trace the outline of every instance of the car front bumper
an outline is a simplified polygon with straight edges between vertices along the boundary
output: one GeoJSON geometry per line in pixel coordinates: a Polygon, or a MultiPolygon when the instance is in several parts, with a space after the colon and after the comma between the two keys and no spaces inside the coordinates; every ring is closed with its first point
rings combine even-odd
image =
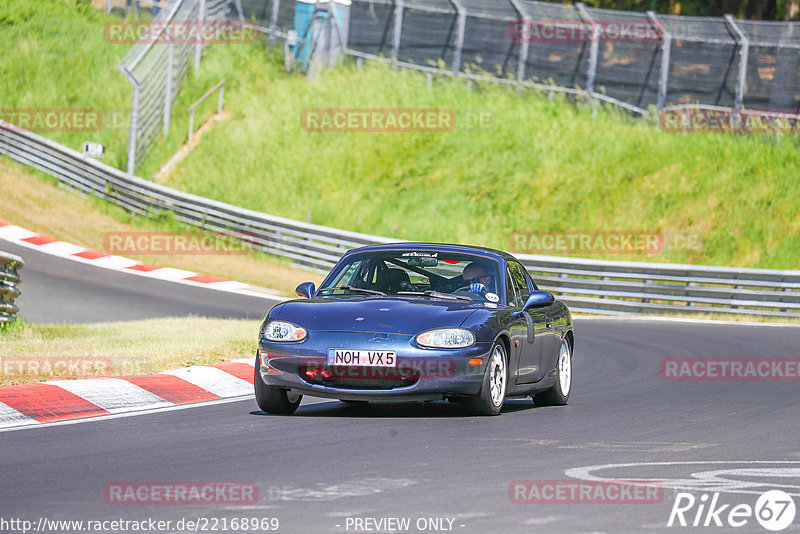
{"type": "Polygon", "coordinates": [[[309,332],[306,340],[298,343],[275,343],[262,339],[259,344],[259,374],[265,385],[281,387],[304,395],[345,400],[397,401],[401,402],[435,400],[450,396],[477,395],[480,391],[492,343],[480,342],[463,349],[428,349],[419,347],[410,335],[351,332],[309,332]],[[328,349],[337,349],[395,351],[397,360],[394,368],[377,368],[328,365],[328,349]],[[470,359],[480,359],[480,364],[471,364],[470,359]]]}

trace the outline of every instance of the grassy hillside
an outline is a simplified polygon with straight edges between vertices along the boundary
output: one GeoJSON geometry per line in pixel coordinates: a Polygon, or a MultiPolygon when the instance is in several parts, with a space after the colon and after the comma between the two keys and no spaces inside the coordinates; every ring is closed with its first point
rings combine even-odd
{"type": "MultiPolygon", "coordinates": [[[[780,139],[712,134],[674,134],[661,132],[656,125],[601,111],[594,119],[590,109],[531,93],[520,95],[497,86],[469,90],[462,81],[439,80],[429,92],[425,77],[380,66],[328,72],[316,83],[287,75],[263,53],[242,57],[230,50],[217,50],[219,61],[232,60],[247,73],[229,93],[226,107],[234,116],[217,124],[173,174],[169,185],[247,207],[326,225],[411,240],[436,240],[483,244],[508,249],[513,231],[622,231],[687,232],[698,237],[702,248],[648,256],[605,256],[609,258],[786,268],[796,268],[800,251],[800,145],[791,135],[780,139]],[[467,112],[489,112],[492,125],[485,129],[461,127],[446,133],[307,132],[301,128],[301,113],[308,108],[386,108],[453,108],[461,117],[467,112]]],[[[155,160],[144,171],[154,170],[155,160]]]]}
{"type": "MultiPolygon", "coordinates": [[[[130,106],[131,91],[129,84],[116,66],[128,50],[129,45],[110,45],[104,40],[103,29],[105,22],[113,19],[81,2],[62,0],[4,0],[0,5],[0,89],[0,108],[7,121],[15,110],[97,110],[110,116],[130,106]]],[[[108,163],[118,167],[123,164],[127,139],[126,128],[105,126],[100,132],[36,132],[79,150],[84,141],[100,141],[107,145],[108,163]]]]}
{"type": "MultiPolygon", "coordinates": [[[[215,82],[227,75],[225,107],[230,117],[215,124],[165,181],[168,185],[260,211],[357,231],[412,240],[437,240],[484,244],[509,249],[512,232],[559,231],[687,232],[700,238],[702,247],[648,256],[604,256],[610,258],[796,269],[800,253],[800,144],[795,136],[772,137],[663,133],[654,125],[601,110],[594,119],[590,109],[529,92],[521,94],[494,85],[469,88],[462,81],[438,80],[430,91],[424,76],[373,64],[358,72],[350,66],[327,72],[316,82],[283,72],[280,60],[257,45],[212,46],[199,73],[191,75],[175,106],[170,137],[159,142],[138,174],[149,177],[184,143],[188,121],[184,109],[215,82]],[[460,118],[482,112],[492,120],[486,128],[459,127],[444,133],[307,132],[301,126],[301,112],[314,108],[390,108],[452,108],[460,118]]],[[[40,105],[120,108],[128,105],[129,92],[123,78],[113,67],[126,50],[102,43],[103,14],[78,10],[59,0],[10,0],[0,5],[0,21],[7,36],[0,62],[3,107],[40,105]],[[20,93],[12,80],[21,67],[37,72],[20,93]],[[61,21],[43,11],[61,9],[61,21]],[[11,51],[21,37],[23,53],[11,51]],[[8,13],[17,21],[9,31],[8,13]]],[[[110,163],[122,166],[125,132],[109,134],[110,163]]],[[[76,144],[81,134],[46,134],[76,144]]],[[[207,103],[196,123],[209,115],[215,103],[207,103]]]]}

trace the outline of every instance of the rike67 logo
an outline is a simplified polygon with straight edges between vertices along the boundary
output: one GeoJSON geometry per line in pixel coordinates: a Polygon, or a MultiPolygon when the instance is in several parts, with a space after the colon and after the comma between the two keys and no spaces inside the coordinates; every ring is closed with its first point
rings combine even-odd
{"type": "Polygon", "coordinates": [[[699,498],[690,493],[677,493],[668,522],[668,526],[721,527],[738,528],[750,524],[753,518],[765,529],[775,532],[786,529],[793,523],[796,513],[796,506],[792,497],[784,491],[778,490],[771,490],[760,495],[756,501],[754,506],[744,503],[733,505],[719,503],[720,493],[716,492],[712,494],[704,493],[699,498]]]}
{"type": "Polygon", "coordinates": [[[612,480],[625,480],[631,483],[657,484],[664,488],[664,502],[671,502],[668,516],[665,509],[662,521],[677,532],[690,532],[700,528],[714,532],[762,532],[797,531],[797,501],[800,497],[800,460],[706,460],[620,463],[584,466],[567,469],[564,474],[569,478],[600,483],[612,480]]]}

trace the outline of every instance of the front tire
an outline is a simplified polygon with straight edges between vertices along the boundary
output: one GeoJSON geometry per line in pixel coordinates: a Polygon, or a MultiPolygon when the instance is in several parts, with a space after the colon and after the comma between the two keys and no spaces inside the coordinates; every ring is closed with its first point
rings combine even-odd
{"type": "Polygon", "coordinates": [[[302,399],[302,395],[290,392],[283,388],[265,385],[262,378],[259,373],[260,363],[257,358],[255,369],[254,384],[256,402],[260,409],[265,412],[275,414],[290,414],[294,413],[300,404],[302,399]]]}
{"type": "Polygon", "coordinates": [[[508,376],[506,352],[504,346],[501,342],[495,342],[491,350],[490,355],[481,390],[477,396],[465,398],[463,404],[468,413],[475,415],[499,415],[504,402],[508,376]]]}
{"type": "Polygon", "coordinates": [[[572,357],[570,345],[567,339],[563,338],[556,366],[556,384],[551,388],[533,397],[534,403],[538,406],[562,406],[567,404],[571,390],[572,378],[572,357]]]}

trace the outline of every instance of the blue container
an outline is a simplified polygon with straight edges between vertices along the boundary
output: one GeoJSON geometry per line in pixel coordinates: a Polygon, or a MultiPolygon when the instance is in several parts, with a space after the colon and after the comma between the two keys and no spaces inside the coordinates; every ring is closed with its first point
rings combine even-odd
{"type": "MultiPolygon", "coordinates": [[[[334,1],[326,0],[322,1],[316,0],[297,0],[294,17],[294,28],[298,38],[298,44],[291,48],[295,59],[300,65],[307,69],[311,59],[311,52],[314,42],[321,37],[325,40],[329,38],[325,27],[330,14],[329,9],[336,9],[336,21],[338,25],[338,32],[342,37],[343,44],[346,43],[349,23],[349,2],[345,0],[334,1]]],[[[331,45],[341,50],[338,46],[338,38],[333,38],[331,45]]]]}
{"type": "Polygon", "coordinates": [[[313,16],[316,9],[316,0],[297,0],[294,17],[294,29],[298,37],[298,43],[292,50],[295,60],[306,69],[309,65],[311,47],[311,43],[314,39],[316,29],[311,27],[313,16]]]}

